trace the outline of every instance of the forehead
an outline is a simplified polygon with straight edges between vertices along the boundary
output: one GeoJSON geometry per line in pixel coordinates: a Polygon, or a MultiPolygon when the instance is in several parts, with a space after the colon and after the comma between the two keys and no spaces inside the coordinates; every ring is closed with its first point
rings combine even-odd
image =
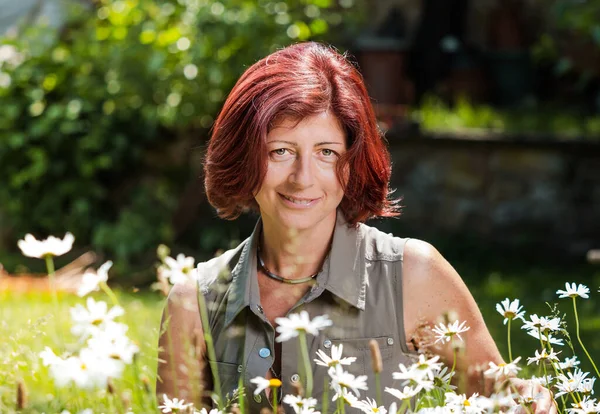
{"type": "Polygon", "coordinates": [[[323,112],[318,114],[309,116],[298,120],[290,117],[285,117],[278,120],[267,134],[267,142],[284,138],[287,140],[299,140],[320,141],[325,139],[330,142],[345,142],[346,137],[341,123],[336,117],[328,112],[323,112]]]}

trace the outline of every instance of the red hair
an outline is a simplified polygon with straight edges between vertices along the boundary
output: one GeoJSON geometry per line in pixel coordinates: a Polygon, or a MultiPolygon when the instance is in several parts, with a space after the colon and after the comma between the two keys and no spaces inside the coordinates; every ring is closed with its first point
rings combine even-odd
{"type": "Polygon", "coordinates": [[[266,136],[275,123],[283,118],[298,120],[327,111],[338,119],[346,135],[347,152],[339,159],[337,166],[338,179],[344,186],[344,195],[340,207],[347,221],[353,225],[373,217],[386,217],[399,215],[395,200],[390,199],[389,182],[391,174],[390,156],[378,127],[373,109],[361,75],[345,56],[322,44],[314,42],[305,42],[286,47],[262,59],[247,69],[234,86],[213,126],[204,164],[206,194],[210,203],[216,208],[220,218],[235,219],[245,210],[259,210],[253,195],[259,190],[266,173],[267,161],[266,136]],[[343,178],[348,165],[350,170],[347,183],[343,178]]]}

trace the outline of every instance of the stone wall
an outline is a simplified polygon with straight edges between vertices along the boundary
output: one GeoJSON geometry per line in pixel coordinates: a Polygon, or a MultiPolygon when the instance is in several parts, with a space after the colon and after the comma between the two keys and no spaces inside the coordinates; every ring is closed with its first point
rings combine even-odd
{"type": "MultiPolygon", "coordinates": [[[[393,174],[392,185],[403,198],[403,216],[393,225],[417,230],[418,234],[440,236],[471,235],[480,240],[498,243],[502,246],[549,250],[559,255],[572,256],[584,255],[591,248],[600,248],[600,142],[553,142],[501,139],[463,139],[447,136],[404,138],[389,132],[387,136],[393,161],[393,174]]],[[[382,227],[390,227],[389,221],[382,227]]]]}

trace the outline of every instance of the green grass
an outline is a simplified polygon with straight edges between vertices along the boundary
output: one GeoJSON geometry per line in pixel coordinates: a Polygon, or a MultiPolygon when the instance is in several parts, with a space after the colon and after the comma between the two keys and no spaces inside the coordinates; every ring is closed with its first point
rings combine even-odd
{"type": "MultiPolygon", "coordinates": [[[[141,292],[134,294],[117,291],[119,302],[125,309],[125,315],[118,319],[129,326],[128,336],[141,348],[135,364],[126,368],[123,378],[115,382],[116,394],[119,398],[112,401],[105,391],[77,391],[71,388],[61,390],[55,388],[38,356],[45,346],[50,346],[58,355],[63,351],[76,351],[79,347],[75,336],[70,333],[71,321],[68,307],[86,301],[73,295],[59,295],[59,316],[55,316],[50,294],[37,292],[24,294],[0,292],[0,380],[0,413],[15,413],[17,381],[23,381],[28,389],[28,407],[22,413],[60,413],[64,408],[74,413],[90,407],[96,412],[120,412],[121,399],[131,400],[134,413],[155,412],[149,404],[155,404],[153,391],[155,380],[158,331],[164,298],[156,294],[141,292]],[[148,384],[147,391],[144,386],[144,381],[148,384]]],[[[101,294],[97,294],[95,300],[108,300],[101,294]]]]}
{"type": "MultiPolygon", "coordinates": [[[[164,297],[154,293],[141,291],[137,293],[117,291],[119,301],[127,312],[119,319],[129,326],[129,335],[141,349],[135,365],[138,372],[131,366],[127,368],[123,379],[115,382],[118,399],[112,400],[105,390],[91,392],[55,388],[38,356],[45,346],[50,346],[57,354],[63,351],[77,351],[76,339],[69,331],[71,325],[69,307],[85,301],[73,295],[61,295],[59,313],[55,318],[50,294],[44,293],[14,294],[0,291],[0,413],[10,413],[15,411],[17,381],[23,381],[29,391],[29,404],[23,413],[60,413],[64,408],[75,414],[85,408],[92,408],[95,412],[119,412],[122,396],[131,401],[131,407],[135,413],[155,412],[150,407],[155,404],[153,392],[155,381],[158,330],[164,297]],[[146,378],[147,384],[146,390],[142,378],[146,378]]],[[[590,299],[578,301],[584,343],[593,357],[600,356],[600,308],[599,304],[600,268],[588,266],[562,268],[557,266],[515,267],[501,261],[477,265],[476,259],[471,258],[454,262],[455,268],[461,273],[479,305],[487,324],[503,355],[507,359],[506,328],[502,323],[502,318],[495,310],[496,303],[505,298],[519,298],[529,314],[548,315],[549,309],[545,302],[559,303],[560,312],[566,314],[575,348],[585,370],[592,369],[575,339],[571,300],[558,300],[555,291],[564,288],[564,281],[583,283],[590,287],[590,299]]],[[[513,357],[521,356],[526,360],[538,346],[537,341],[520,330],[520,322],[513,325],[513,357]]],[[[567,346],[561,348],[563,357],[573,355],[567,346]]],[[[95,299],[109,301],[103,294],[97,293],[95,299]]],[[[528,373],[537,375],[537,369],[529,369],[528,373]]]]}

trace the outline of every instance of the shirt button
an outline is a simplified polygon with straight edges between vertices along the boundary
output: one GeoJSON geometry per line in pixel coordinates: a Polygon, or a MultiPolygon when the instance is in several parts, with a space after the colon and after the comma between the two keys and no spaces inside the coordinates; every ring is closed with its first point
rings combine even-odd
{"type": "Polygon", "coordinates": [[[328,349],[331,348],[332,345],[332,341],[328,339],[326,339],[323,344],[324,347],[328,349]]]}
{"type": "Polygon", "coordinates": [[[260,357],[265,358],[269,357],[271,354],[271,352],[269,348],[261,348],[259,351],[259,353],[260,357]]]}
{"type": "Polygon", "coordinates": [[[388,338],[387,339],[387,344],[389,345],[393,345],[394,343],[394,339],[390,337],[388,338]]]}
{"type": "Polygon", "coordinates": [[[296,373],[291,376],[291,381],[295,383],[298,382],[299,382],[300,379],[299,374],[296,373]]]}
{"type": "Polygon", "coordinates": [[[241,373],[243,369],[243,366],[242,365],[238,365],[237,370],[238,373],[241,373]]]}
{"type": "Polygon", "coordinates": [[[254,398],[253,398],[255,402],[260,403],[261,403],[262,399],[261,395],[259,394],[254,395],[254,398]]]}

